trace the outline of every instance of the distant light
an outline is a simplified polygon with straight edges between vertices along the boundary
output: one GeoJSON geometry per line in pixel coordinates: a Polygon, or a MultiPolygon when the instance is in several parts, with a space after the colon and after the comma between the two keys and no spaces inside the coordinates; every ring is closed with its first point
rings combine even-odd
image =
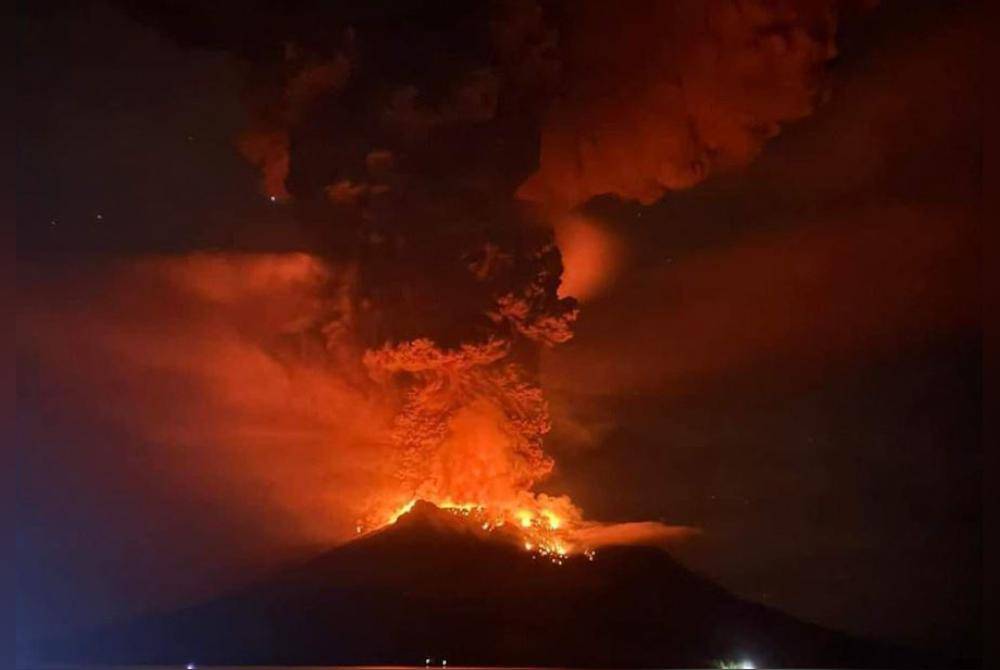
{"type": "Polygon", "coordinates": [[[196,665],[194,662],[190,662],[186,664],[186,670],[196,670],[196,665]]]}
{"type": "Polygon", "coordinates": [[[425,661],[425,665],[429,665],[431,663],[431,659],[430,658],[426,658],[425,661]]]}
{"type": "Polygon", "coordinates": [[[277,197],[275,195],[271,195],[270,194],[269,199],[271,202],[275,202],[277,201],[277,197]]]}
{"type": "Polygon", "coordinates": [[[96,219],[98,220],[102,220],[103,219],[103,215],[101,213],[97,213],[96,215],[96,219]]]}
{"type": "Polygon", "coordinates": [[[755,668],[754,664],[749,660],[742,660],[740,667],[744,670],[754,670],[755,668]]]}
{"type": "Polygon", "coordinates": [[[447,661],[448,660],[444,659],[442,661],[442,667],[447,666],[447,661]]]}

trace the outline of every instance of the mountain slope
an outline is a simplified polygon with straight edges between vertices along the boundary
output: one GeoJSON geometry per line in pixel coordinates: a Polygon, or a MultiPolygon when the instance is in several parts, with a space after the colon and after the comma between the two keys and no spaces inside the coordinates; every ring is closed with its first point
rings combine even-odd
{"type": "Polygon", "coordinates": [[[662,550],[646,547],[605,548],[594,561],[575,556],[558,565],[532,555],[500,537],[490,536],[465,520],[423,502],[391,527],[336,548],[307,563],[235,594],[164,616],[149,617],[48,649],[49,660],[117,663],[294,664],[423,664],[425,658],[448,659],[451,665],[642,666],[705,666],[715,659],[752,658],[757,665],[907,667],[933,662],[900,650],[832,632],[738,598],[681,566],[662,550]]]}

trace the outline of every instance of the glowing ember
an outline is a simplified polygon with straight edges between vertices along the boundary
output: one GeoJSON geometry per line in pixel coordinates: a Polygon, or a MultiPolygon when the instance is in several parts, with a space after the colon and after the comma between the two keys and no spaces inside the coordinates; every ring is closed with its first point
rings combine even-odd
{"type": "MultiPolygon", "coordinates": [[[[489,533],[503,528],[517,539],[524,550],[552,560],[552,562],[561,565],[563,559],[572,554],[582,554],[592,561],[595,552],[570,538],[574,530],[564,525],[559,514],[548,508],[542,508],[535,511],[520,507],[516,509],[490,508],[477,503],[444,500],[434,503],[438,508],[460,517],[471,519],[470,526],[489,533]]],[[[413,510],[418,499],[412,498],[386,515],[383,522],[367,527],[359,522],[357,531],[376,530],[397,523],[401,517],[413,510]]],[[[549,497],[539,495],[540,499],[549,497]]],[[[584,526],[592,525],[579,522],[584,526]]]]}

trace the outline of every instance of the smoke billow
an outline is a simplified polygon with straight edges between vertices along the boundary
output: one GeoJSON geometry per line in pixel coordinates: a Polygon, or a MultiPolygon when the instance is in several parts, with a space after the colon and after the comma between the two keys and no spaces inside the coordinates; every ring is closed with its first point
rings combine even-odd
{"type": "MultiPolygon", "coordinates": [[[[335,269],[306,254],[202,254],[180,257],[155,257],[117,263],[99,270],[87,265],[64,270],[63,280],[44,282],[33,292],[19,320],[19,352],[33,371],[23,387],[37,390],[34,402],[59,423],[92,425],[79,440],[105,440],[130,453],[118,457],[143,463],[165,489],[189,492],[196,481],[204,496],[238,516],[240,504],[269,509],[268,534],[283,545],[334,541],[352,531],[363,499],[388,481],[385,427],[391,412],[381,398],[367,391],[359,354],[345,337],[332,337],[327,325],[344,312],[352,280],[350,268],[335,269]]],[[[83,499],[92,499],[95,491],[75,491],[83,499]]],[[[187,515],[177,499],[177,514],[187,515]]]]}
{"type": "Polygon", "coordinates": [[[543,128],[538,170],[519,189],[518,196],[564,210],[584,203],[595,195],[609,194],[650,204],[669,191],[691,187],[713,172],[748,164],[785,123],[810,115],[823,95],[824,67],[835,55],[836,1],[828,0],[770,2],[721,0],[679,0],[670,2],[622,3],[583,2],[576,6],[566,37],[567,85],[548,110],[543,128]]]}
{"type": "MultiPolygon", "coordinates": [[[[313,510],[328,504],[340,530],[350,515],[377,521],[413,496],[511,511],[526,506],[580,519],[571,502],[533,492],[555,466],[542,447],[551,419],[538,377],[540,351],[570,340],[578,306],[572,294],[597,292],[622,255],[613,238],[571,217],[551,218],[606,193],[650,203],[668,190],[689,187],[715,170],[746,164],[783,123],[808,115],[822,94],[823,66],[834,56],[835,2],[678,1],[630,3],[461,3],[447,7],[411,2],[313,7],[285,14],[277,25],[264,6],[249,7],[239,29],[194,31],[209,47],[231,51],[244,66],[249,124],[235,140],[243,155],[260,170],[263,196],[292,210],[308,244],[308,255],[267,257],[207,256],[141,262],[127,271],[170,299],[156,311],[134,304],[142,317],[99,330],[100,364],[120,369],[130,388],[147,368],[186,380],[193,387],[174,413],[114,407],[122,421],[161,441],[216,444],[266,455],[268,477],[278,478],[284,467],[273,467],[278,443],[307,445],[287,484],[274,491],[313,510]],[[568,284],[562,284],[563,260],[555,240],[577,248],[568,284]],[[322,473],[307,487],[301,486],[300,469],[322,473]],[[344,488],[324,484],[326,476],[350,481],[344,488]],[[186,316],[159,326],[174,311],[186,316]]],[[[140,17],[176,34],[219,18],[215,9],[192,9],[184,26],[153,10],[136,10],[140,17]]],[[[162,399],[142,399],[145,407],[162,407],[162,399]]]]}

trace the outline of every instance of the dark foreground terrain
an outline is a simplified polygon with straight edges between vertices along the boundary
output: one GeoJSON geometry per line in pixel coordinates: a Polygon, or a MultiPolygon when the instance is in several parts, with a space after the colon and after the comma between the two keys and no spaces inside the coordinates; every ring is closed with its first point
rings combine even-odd
{"type": "Polygon", "coordinates": [[[738,598],[677,563],[664,551],[644,546],[603,549],[594,561],[576,556],[559,565],[533,556],[511,543],[488,535],[463,519],[423,502],[393,526],[339,547],[257,585],[207,603],[48,646],[42,653],[46,661],[130,664],[252,664],[256,665],[423,664],[425,658],[447,659],[450,665],[616,666],[620,667],[707,666],[721,659],[752,659],[757,666],[939,667],[947,661],[837,633],[738,598]]]}

